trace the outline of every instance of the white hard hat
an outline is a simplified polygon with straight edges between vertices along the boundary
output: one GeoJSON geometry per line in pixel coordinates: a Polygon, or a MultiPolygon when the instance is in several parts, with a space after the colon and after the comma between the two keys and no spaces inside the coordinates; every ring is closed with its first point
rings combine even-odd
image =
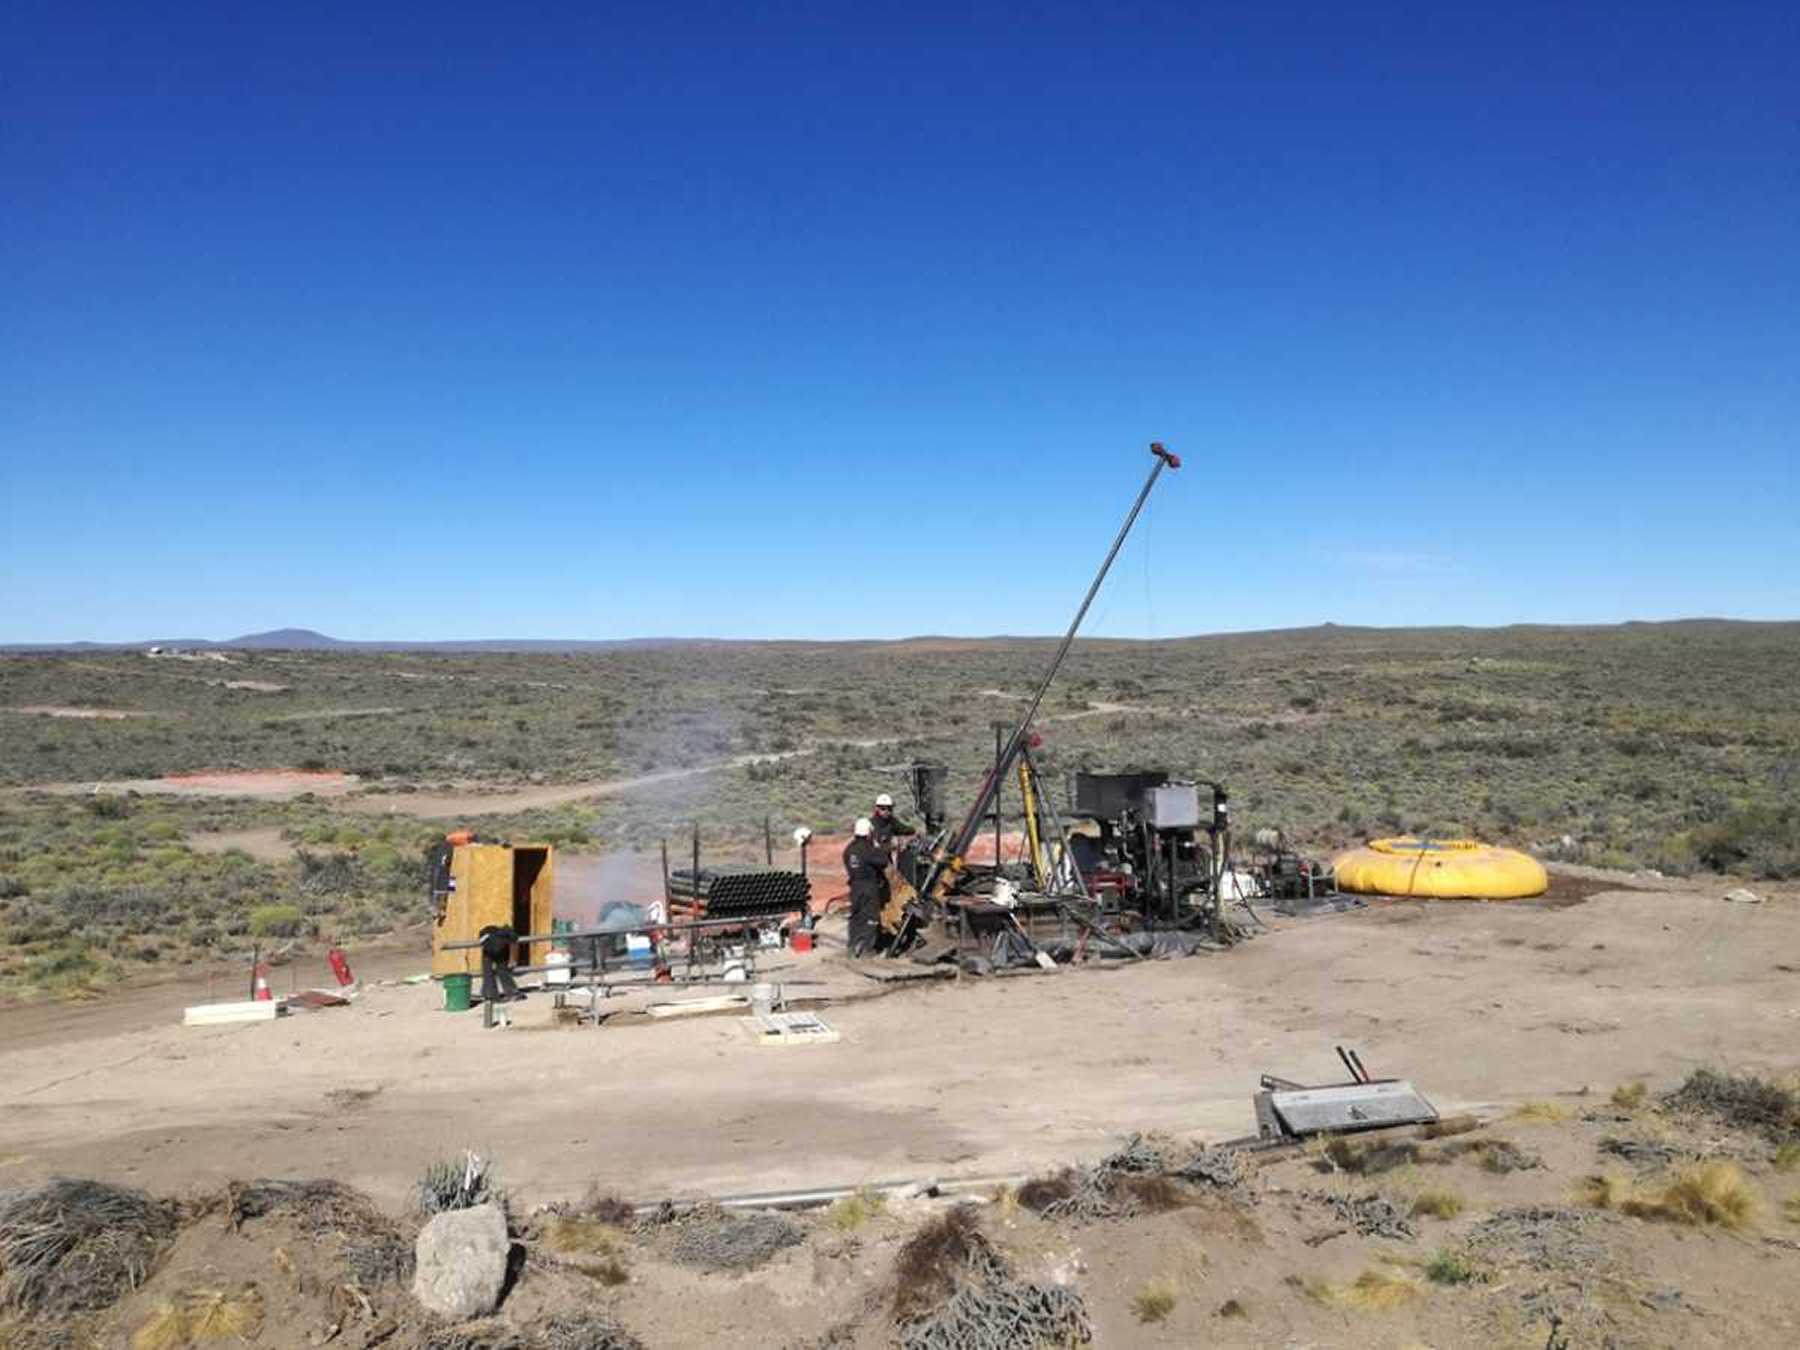
{"type": "Polygon", "coordinates": [[[869,837],[872,833],[872,822],[867,818],[858,818],[854,824],[853,832],[856,837],[869,837]]]}
{"type": "Polygon", "coordinates": [[[878,807],[892,807],[894,803],[893,797],[889,794],[884,792],[876,796],[874,804],[878,807]]]}
{"type": "Polygon", "coordinates": [[[797,847],[809,841],[813,833],[809,827],[803,825],[795,828],[793,832],[793,838],[797,847]]]}

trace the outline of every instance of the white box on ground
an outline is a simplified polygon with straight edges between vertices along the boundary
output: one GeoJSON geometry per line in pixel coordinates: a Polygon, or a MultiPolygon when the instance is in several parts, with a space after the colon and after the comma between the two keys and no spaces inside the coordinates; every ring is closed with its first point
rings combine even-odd
{"type": "Polygon", "coordinates": [[[183,1025],[212,1025],[273,1020],[285,1013],[285,1004],[276,1000],[249,1000],[193,1005],[184,1009],[183,1025]]]}

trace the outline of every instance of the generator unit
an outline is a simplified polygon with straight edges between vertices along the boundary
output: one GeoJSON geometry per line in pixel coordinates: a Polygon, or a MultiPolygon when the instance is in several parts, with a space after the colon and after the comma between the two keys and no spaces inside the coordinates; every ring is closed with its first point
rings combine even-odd
{"type": "Polygon", "coordinates": [[[1229,795],[1217,783],[1173,780],[1165,770],[1155,769],[1105,773],[1072,773],[1068,792],[1072,816],[1092,823],[1076,827],[1070,850],[1090,887],[1110,906],[1139,911],[1145,918],[1175,925],[1216,914],[1219,871],[1229,849],[1229,795]]]}

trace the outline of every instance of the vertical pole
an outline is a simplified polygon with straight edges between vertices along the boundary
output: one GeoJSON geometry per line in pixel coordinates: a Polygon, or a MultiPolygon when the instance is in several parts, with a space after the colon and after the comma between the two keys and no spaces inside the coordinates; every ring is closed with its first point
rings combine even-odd
{"type": "Polygon", "coordinates": [[[693,824],[691,857],[692,855],[692,882],[697,899],[700,891],[700,860],[701,854],[700,827],[697,819],[693,824]]]}
{"type": "Polygon", "coordinates": [[[665,919],[672,919],[672,914],[669,907],[672,902],[672,896],[669,859],[668,842],[666,836],[660,840],[661,865],[665,911],[665,919]]]}
{"type": "Polygon", "coordinates": [[[253,1002],[256,997],[256,974],[260,964],[260,944],[253,944],[253,952],[249,984],[249,997],[253,1002]]]}
{"type": "Polygon", "coordinates": [[[993,773],[994,790],[993,799],[996,877],[998,877],[1002,861],[1002,821],[1003,785],[1002,778],[1004,771],[1003,760],[1004,750],[1003,737],[1007,725],[996,720],[993,724],[995,735],[995,763],[993,773]]]}
{"type": "Polygon", "coordinates": [[[765,845],[765,864],[772,868],[773,862],[773,841],[771,817],[766,814],[764,821],[765,845]]]}
{"type": "MultiPolygon", "coordinates": [[[[1042,680],[1036,690],[1008,746],[1008,753],[1018,753],[1048,690],[1062,664],[1091,605],[1163,468],[1179,469],[1181,461],[1158,441],[1150,446],[1156,461],[1098,571],[1092,581],[1042,680]]],[[[960,867],[960,856],[979,831],[980,823],[998,786],[997,772],[985,781],[961,826],[950,842],[947,857],[935,859],[920,891],[929,900],[946,867],[960,867]]],[[[1001,769],[1009,756],[1003,753],[1001,769]]]]}

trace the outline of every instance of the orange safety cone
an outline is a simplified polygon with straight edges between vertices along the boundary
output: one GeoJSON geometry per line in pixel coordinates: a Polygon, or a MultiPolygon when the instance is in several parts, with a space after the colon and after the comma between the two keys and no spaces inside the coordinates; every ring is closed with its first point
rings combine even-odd
{"type": "Polygon", "coordinates": [[[253,1000],[258,1001],[272,1001],[273,997],[267,978],[268,970],[266,963],[259,963],[254,967],[253,984],[253,1000]]]}

